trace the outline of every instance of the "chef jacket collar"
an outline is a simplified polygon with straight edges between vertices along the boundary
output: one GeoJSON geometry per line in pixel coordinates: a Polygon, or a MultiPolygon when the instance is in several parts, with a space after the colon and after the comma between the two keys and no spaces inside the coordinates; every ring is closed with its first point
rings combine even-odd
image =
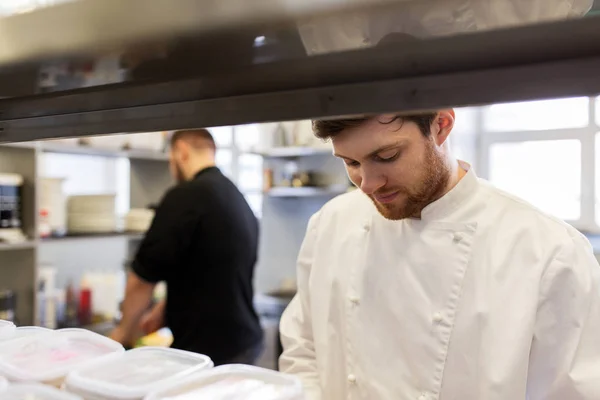
{"type": "Polygon", "coordinates": [[[468,199],[476,193],[478,186],[478,179],[473,168],[468,163],[459,160],[459,166],[467,172],[465,176],[447,193],[439,199],[428,205],[422,210],[421,216],[421,220],[430,221],[443,219],[449,215],[468,199]]]}

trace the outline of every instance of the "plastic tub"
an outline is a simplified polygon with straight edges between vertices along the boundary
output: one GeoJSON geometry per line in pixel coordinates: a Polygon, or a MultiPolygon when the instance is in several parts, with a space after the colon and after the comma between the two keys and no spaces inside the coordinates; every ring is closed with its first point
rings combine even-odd
{"type": "Polygon", "coordinates": [[[0,377],[0,398],[2,398],[2,397],[1,393],[7,389],[8,387],[8,382],[5,377],[0,377]]]}
{"type": "Polygon", "coordinates": [[[169,387],[150,394],[145,400],[198,400],[202,399],[219,400],[304,400],[304,395],[302,385],[298,378],[270,370],[244,365],[224,365],[193,376],[169,387]]]}
{"type": "Polygon", "coordinates": [[[36,384],[16,384],[8,387],[8,389],[0,393],[0,398],[3,400],[83,400],[81,397],[61,391],[52,387],[36,384]]]}
{"type": "Polygon", "coordinates": [[[13,322],[2,320],[0,320],[0,341],[12,338],[14,334],[16,327],[13,322]]]}
{"type": "Polygon", "coordinates": [[[107,357],[72,372],[68,375],[65,386],[67,391],[78,394],[88,400],[140,400],[152,391],[157,390],[200,371],[212,368],[213,364],[209,357],[203,355],[175,349],[154,347],[143,347],[107,357]]]}
{"type": "Polygon", "coordinates": [[[35,326],[23,326],[21,327],[17,327],[14,331],[13,335],[11,339],[15,339],[44,333],[52,332],[52,330],[47,328],[35,326]]]}
{"type": "Polygon", "coordinates": [[[12,382],[27,382],[42,383],[57,387],[61,386],[67,374],[71,371],[103,356],[111,354],[124,352],[123,347],[118,343],[108,338],[83,329],[62,329],[35,335],[31,335],[8,341],[0,344],[0,374],[12,382]]]}

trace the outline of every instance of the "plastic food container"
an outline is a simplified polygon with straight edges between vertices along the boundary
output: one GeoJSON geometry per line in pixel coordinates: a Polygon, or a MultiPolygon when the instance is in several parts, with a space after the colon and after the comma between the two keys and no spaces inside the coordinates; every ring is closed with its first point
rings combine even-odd
{"type": "Polygon", "coordinates": [[[302,385],[298,378],[277,372],[261,368],[243,365],[225,365],[193,376],[171,386],[148,395],[145,400],[199,400],[203,399],[212,400],[304,400],[304,395],[302,385]]]}
{"type": "Polygon", "coordinates": [[[16,327],[13,322],[2,320],[0,320],[0,341],[12,338],[14,334],[16,327]]]}
{"type": "Polygon", "coordinates": [[[0,392],[0,398],[3,400],[83,400],[81,397],[61,391],[52,387],[36,384],[18,384],[9,386],[7,390],[0,392]]]}
{"type": "Polygon", "coordinates": [[[6,390],[8,386],[8,382],[4,377],[0,377],[0,398],[2,398],[2,394],[1,393],[5,390],[6,390]]]}
{"type": "Polygon", "coordinates": [[[213,367],[213,363],[209,357],[203,355],[175,349],[154,347],[143,347],[107,357],[72,372],[68,376],[66,382],[66,390],[80,395],[87,400],[141,400],[151,392],[167,386],[200,371],[206,370],[213,367]]]}
{"type": "Polygon", "coordinates": [[[0,374],[13,382],[27,382],[42,383],[57,387],[61,386],[67,374],[71,371],[103,356],[111,354],[124,352],[124,348],[118,343],[108,338],[83,329],[63,329],[31,335],[0,343],[0,374]]]}
{"type": "Polygon", "coordinates": [[[23,326],[21,327],[17,327],[14,331],[13,335],[11,339],[15,339],[44,333],[52,332],[52,330],[47,328],[35,326],[23,326]]]}

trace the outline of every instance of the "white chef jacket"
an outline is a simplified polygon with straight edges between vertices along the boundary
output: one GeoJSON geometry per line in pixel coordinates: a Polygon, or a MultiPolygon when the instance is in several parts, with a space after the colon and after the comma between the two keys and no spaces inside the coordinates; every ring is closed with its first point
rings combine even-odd
{"type": "Polygon", "coordinates": [[[298,376],[304,381],[309,400],[365,399],[372,400],[600,400],[600,269],[588,241],[575,229],[481,180],[471,170],[450,192],[424,209],[421,218],[392,221],[383,218],[364,194],[358,190],[332,200],[311,218],[298,261],[298,293],[285,312],[280,326],[284,352],[280,360],[281,370],[298,376]]]}
{"type": "MultiPolygon", "coordinates": [[[[298,30],[307,52],[311,54],[325,53],[373,46],[386,35],[393,32],[404,33],[421,38],[443,36],[545,22],[580,17],[586,14],[593,4],[593,0],[402,0],[393,8],[373,8],[368,11],[355,12],[347,14],[322,16],[309,19],[298,24],[298,30]]],[[[375,6],[381,0],[371,0],[375,6]]],[[[354,0],[345,0],[350,4],[354,0]]]]}

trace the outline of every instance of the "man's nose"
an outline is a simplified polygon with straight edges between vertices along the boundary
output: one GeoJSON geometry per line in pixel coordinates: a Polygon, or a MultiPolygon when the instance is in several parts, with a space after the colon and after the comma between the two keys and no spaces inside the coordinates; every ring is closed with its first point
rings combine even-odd
{"type": "Polygon", "coordinates": [[[384,176],[380,174],[375,171],[370,171],[365,169],[361,171],[361,180],[360,187],[363,192],[369,195],[373,194],[379,189],[384,186],[386,182],[384,176]]]}

